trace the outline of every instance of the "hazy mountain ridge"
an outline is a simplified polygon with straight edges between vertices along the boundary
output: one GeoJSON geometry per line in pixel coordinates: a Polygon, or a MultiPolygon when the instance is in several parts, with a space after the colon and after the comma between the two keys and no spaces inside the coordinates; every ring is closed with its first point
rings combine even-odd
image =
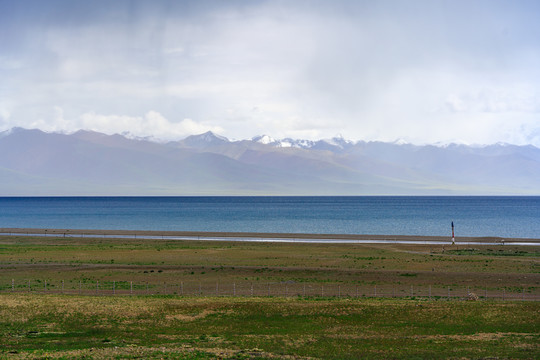
{"type": "Polygon", "coordinates": [[[13,129],[0,133],[0,195],[360,195],[383,194],[401,195],[440,194],[540,194],[540,149],[533,146],[520,146],[501,144],[478,147],[451,144],[444,146],[422,146],[398,143],[351,141],[338,137],[332,139],[315,141],[288,139],[277,140],[264,135],[248,140],[233,141],[210,132],[167,143],[158,143],[143,139],[131,139],[121,135],[107,135],[90,131],[79,131],[70,135],[47,133],[37,130],[13,129]]]}

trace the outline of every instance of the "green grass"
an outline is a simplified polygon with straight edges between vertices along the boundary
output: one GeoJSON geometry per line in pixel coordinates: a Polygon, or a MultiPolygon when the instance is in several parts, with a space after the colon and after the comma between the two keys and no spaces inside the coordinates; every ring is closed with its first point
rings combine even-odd
{"type": "Polygon", "coordinates": [[[130,280],[139,283],[162,284],[183,281],[200,281],[207,283],[243,281],[261,283],[293,280],[298,283],[340,284],[359,285],[429,285],[442,287],[457,285],[486,286],[491,289],[501,289],[505,286],[536,287],[540,285],[540,266],[538,246],[519,247],[510,245],[500,246],[485,246],[470,248],[460,246],[422,245],[375,245],[312,244],[223,242],[118,239],[44,238],[20,236],[0,236],[0,288],[10,286],[13,278],[19,285],[29,280],[47,279],[56,284],[63,280],[67,283],[130,280]],[[403,274],[417,274],[409,277],[403,274]]]}
{"type": "Polygon", "coordinates": [[[446,252],[450,254],[461,255],[472,255],[495,256],[510,256],[514,257],[518,256],[525,257],[540,257],[540,252],[536,251],[535,247],[531,248],[528,247],[518,248],[515,247],[494,249],[489,247],[481,249],[479,248],[470,248],[455,250],[449,250],[446,252]]]}
{"type": "Polygon", "coordinates": [[[0,357],[80,358],[84,356],[93,357],[128,358],[138,353],[145,358],[216,358],[220,356],[232,359],[282,357],[286,355],[327,359],[388,358],[479,358],[491,357],[532,359],[540,357],[540,304],[533,302],[484,302],[357,299],[211,298],[142,297],[92,297],[8,294],[0,296],[0,357]]]}
{"type": "Polygon", "coordinates": [[[214,359],[273,359],[286,357],[318,359],[397,358],[540,358],[540,302],[446,300],[447,291],[463,294],[468,287],[480,297],[486,290],[492,295],[537,295],[540,288],[539,246],[489,246],[379,245],[307,244],[107,239],[44,238],[0,236],[0,358],[79,359],[83,358],[214,359]],[[179,293],[179,283],[194,296],[201,285],[205,294],[215,294],[216,284],[230,295],[233,282],[245,297],[128,296],[131,280],[135,290],[157,292],[167,284],[170,293],[179,293]],[[268,283],[292,291],[307,286],[309,297],[249,297],[250,285],[262,296],[268,283]],[[76,296],[79,283],[92,295],[98,281],[100,291],[111,291],[113,284],[123,296],[76,296]],[[330,289],[342,291],[360,289],[360,297],[329,298],[330,289]],[[414,298],[404,299],[365,298],[376,293],[392,294],[393,289],[401,296],[409,296],[414,288],[414,298]],[[46,280],[48,290],[59,292],[63,283],[72,295],[43,294],[46,280]],[[25,294],[29,279],[33,290],[41,293],[25,294]],[[426,300],[428,285],[434,296],[426,300]],[[12,280],[18,293],[10,293],[12,280]]]}

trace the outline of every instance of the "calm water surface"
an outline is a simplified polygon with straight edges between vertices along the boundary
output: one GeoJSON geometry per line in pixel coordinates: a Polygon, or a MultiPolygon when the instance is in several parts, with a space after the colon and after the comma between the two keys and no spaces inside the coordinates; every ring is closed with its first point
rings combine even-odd
{"type": "Polygon", "coordinates": [[[450,234],[450,222],[454,221],[456,228],[456,236],[492,236],[526,238],[540,238],[540,197],[387,197],[4,197],[0,197],[0,227],[92,229],[153,230],[205,231],[272,232],[315,233],[443,236],[450,234]]]}

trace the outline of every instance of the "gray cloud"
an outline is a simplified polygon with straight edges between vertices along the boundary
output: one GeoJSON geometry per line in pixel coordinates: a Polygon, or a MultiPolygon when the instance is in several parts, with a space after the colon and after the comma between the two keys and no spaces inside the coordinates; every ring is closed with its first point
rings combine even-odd
{"type": "Polygon", "coordinates": [[[157,136],[168,126],[177,135],[201,129],[221,129],[226,136],[242,139],[264,132],[274,136],[327,137],[341,133],[353,139],[390,140],[401,138],[417,143],[454,141],[479,143],[503,141],[538,144],[540,76],[540,48],[537,44],[540,28],[534,16],[540,10],[536,2],[478,1],[376,1],[224,2],[130,1],[100,2],[40,1],[0,2],[0,64],[0,111],[0,127],[39,125],[43,128],[71,131],[74,127],[87,125],[82,119],[93,113],[101,132],[121,131],[122,119],[138,119],[137,132],[154,130],[149,112],[166,119],[152,135],[157,136]],[[54,113],[55,109],[62,108],[62,122],[54,113]]]}

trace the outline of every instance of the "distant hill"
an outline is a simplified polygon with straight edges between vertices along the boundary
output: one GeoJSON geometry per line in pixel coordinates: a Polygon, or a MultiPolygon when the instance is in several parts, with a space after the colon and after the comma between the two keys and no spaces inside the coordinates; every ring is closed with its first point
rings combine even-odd
{"type": "Polygon", "coordinates": [[[341,137],[316,141],[289,139],[277,140],[265,135],[248,140],[234,141],[209,132],[174,142],[160,143],[117,135],[109,135],[88,131],[81,131],[68,135],[16,128],[0,133],[0,196],[19,195],[434,195],[466,195],[470,194],[503,195],[540,195],[540,149],[533,146],[518,146],[503,144],[475,147],[462,145],[434,146],[419,146],[407,144],[374,142],[352,142],[341,137]]]}

